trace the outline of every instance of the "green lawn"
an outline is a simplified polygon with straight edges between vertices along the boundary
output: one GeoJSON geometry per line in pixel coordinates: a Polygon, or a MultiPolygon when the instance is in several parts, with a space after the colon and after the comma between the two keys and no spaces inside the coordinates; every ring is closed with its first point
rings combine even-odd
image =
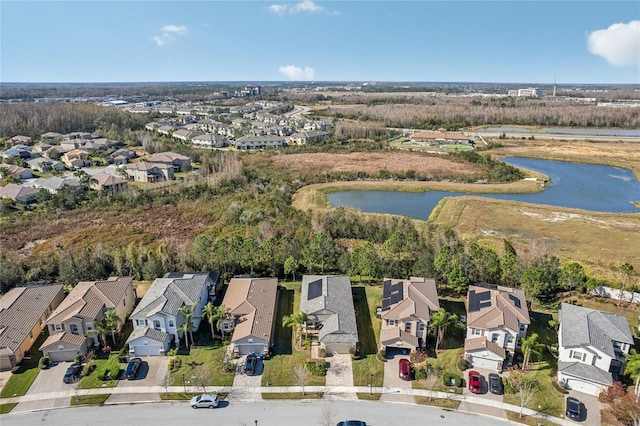
{"type": "MultiPolygon", "coordinates": [[[[303,365],[306,361],[310,359],[310,351],[293,349],[292,354],[283,354],[275,355],[270,359],[264,361],[264,369],[261,381],[261,386],[297,386],[299,385],[293,373],[294,366],[303,365]]],[[[325,386],[325,376],[315,376],[309,375],[306,386],[325,386]]]]}
{"type": "Polygon", "coordinates": [[[229,386],[233,384],[234,371],[226,372],[221,371],[223,368],[227,345],[212,347],[208,346],[204,347],[192,347],[188,355],[178,355],[177,357],[180,361],[180,367],[171,372],[168,385],[178,386],[185,384],[192,386],[229,386]]]}
{"type": "Polygon", "coordinates": [[[118,353],[112,353],[108,358],[106,357],[94,358],[93,363],[95,366],[94,370],[90,373],[82,378],[78,384],[79,389],[99,388],[108,387],[113,387],[117,386],[118,382],[117,378],[115,377],[109,380],[102,380],[105,374],[105,371],[110,370],[120,365],[118,361],[118,353]]]}
{"type": "Polygon", "coordinates": [[[20,364],[18,371],[12,374],[5,384],[0,392],[0,398],[6,398],[16,396],[21,396],[25,395],[40,371],[38,363],[43,354],[38,349],[44,342],[48,336],[46,330],[37,339],[32,346],[30,359],[24,358],[20,364]]]}
{"type": "Polygon", "coordinates": [[[98,404],[98,405],[102,404],[109,398],[110,394],[98,394],[96,395],[89,395],[75,396],[71,397],[70,406],[84,405],[94,405],[98,404]]]}
{"type": "MultiPolygon", "coordinates": [[[[372,384],[374,388],[383,386],[384,370],[384,363],[378,360],[375,354],[367,355],[366,357],[352,362],[354,386],[368,386],[372,384]]],[[[371,395],[368,393],[358,393],[357,395],[359,399],[373,400],[377,400],[381,397],[379,393],[375,393],[371,395]]]]}
{"type": "Polygon", "coordinates": [[[0,404],[0,414],[6,414],[10,412],[18,403],[4,403],[0,404]]]}

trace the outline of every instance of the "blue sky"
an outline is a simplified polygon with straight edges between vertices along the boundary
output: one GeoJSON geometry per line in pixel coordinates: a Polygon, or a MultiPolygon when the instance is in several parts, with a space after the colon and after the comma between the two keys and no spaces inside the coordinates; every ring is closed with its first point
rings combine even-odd
{"type": "Polygon", "coordinates": [[[138,82],[177,81],[391,81],[553,83],[555,77],[558,83],[602,84],[640,84],[640,3],[636,1],[362,1],[327,1],[305,0],[296,2],[272,1],[13,1],[3,0],[0,4],[0,82],[138,82]]]}

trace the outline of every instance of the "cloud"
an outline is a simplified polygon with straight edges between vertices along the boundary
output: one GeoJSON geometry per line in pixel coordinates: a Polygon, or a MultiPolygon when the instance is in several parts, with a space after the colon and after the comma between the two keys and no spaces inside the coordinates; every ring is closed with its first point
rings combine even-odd
{"type": "Polygon", "coordinates": [[[159,46],[163,46],[175,40],[175,36],[180,36],[188,34],[188,28],[185,26],[178,26],[170,24],[171,25],[166,25],[161,28],[161,35],[153,37],[153,41],[159,46]]]}
{"type": "Polygon", "coordinates": [[[308,67],[301,68],[293,65],[286,66],[282,66],[278,68],[278,71],[286,77],[291,80],[297,81],[312,80],[314,79],[314,71],[312,68],[308,67]]]}
{"type": "Polygon", "coordinates": [[[629,65],[635,65],[640,67],[640,20],[634,20],[627,24],[617,23],[610,26],[607,29],[597,30],[587,34],[588,51],[593,54],[602,57],[613,66],[621,67],[629,65]]]}
{"type": "MultiPolygon", "coordinates": [[[[308,13],[312,13],[329,12],[323,7],[318,5],[312,0],[303,0],[299,2],[292,5],[280,4],[275,4],[271,5],[268,9],[272,12],[279,15],[299,13],[304,12],[308,13]]],[[[332,11],[331,14],[338,15],[341,13],[337,11],[332,11]]]]}

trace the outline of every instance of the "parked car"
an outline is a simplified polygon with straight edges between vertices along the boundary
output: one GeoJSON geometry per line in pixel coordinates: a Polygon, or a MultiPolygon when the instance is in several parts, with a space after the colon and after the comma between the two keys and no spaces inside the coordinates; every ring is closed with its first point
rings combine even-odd
{"type": "Polygon", "coordinates": [[[195,409],[196,408],[213,408],[217,407],[219,402],[218,395],[214,394],[202,394],[192,398],[190,402],[191,407],[195,409]]]}
{"type": "Polygon", "coordinates": [[[410,380],[411,373],[410,372],[410,362],[407,358],[403,358],[399,360],[399,377],[404,380],[410,380]]]}
{"type": "Polygon", "coordinates": [[[68,384],[76,382],[82,371],[82,365],[77,363],[72,363],[67,369],[64,375],[63,380],[64,383],[68,384]]]}
{"type": "Polygon", "coordinates": [[[258,361],[257,357],[254,353],[250,353],[252,354],[247,355],[244,368],[247,375],[254,375],[256,371],[257,361],[258,361]]]}
{"type": "Polygon", "coordinates": [[[141,358],[132,358],[128,363],[125,370],[125,377],[130,380],[135,379],[136,379],[138,370],[142,362],[141,358]]]}
{"type": "Polygon", "coordinates": [[[503,384],[502,379],[498,374],[492,373],[488,375],[489,389],[489,391],[494,394],[501,395],[504,393],[504,388],[503,384]]]}
{"type": "Polygon", "coordinates": [[[471,370],[468,375],[469,380],[468,387],[469,391],[476,394],[481,393],[481,376],[477,371],[473,370],[471,370]]]}
{"type": "Polygon", "coordinates": [[[366,423],[367,422],[356,420],[345,420],[347,421],[342,421],[337,424],[337,426],[367,426],[366,423]]]}
{"type": "Polygon", "coordinates": [[[581,402],[577,399],[573,397],[568,397],[566,401],[566,417],[575,420],[580,421],[582,416],[582,406],[581,402]]]}

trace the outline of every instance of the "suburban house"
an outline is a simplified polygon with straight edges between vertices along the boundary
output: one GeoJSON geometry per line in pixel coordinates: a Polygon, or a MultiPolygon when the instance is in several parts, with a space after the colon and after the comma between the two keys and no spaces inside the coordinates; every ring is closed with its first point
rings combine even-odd
{"type": "Polygon", "coordinates": [[[464,347],[465,358],[475,367],[501,371],[512,362],[514,352],[520,344],[520,339],[525,337],[530,323],[529,313],[524,292],[520,289],[488,284],[479,284],[469,286],[466,302],[467,316],[467,330],[464,347]]]}
{"type": "Polygon", "coordinates": [[[64,163],[48,159],[41,157],[37,157],[26,161],[26,163],[31,170],[42,172],[47,172],[53,170],[65,170],[65,166],[64,163]]]}
{"type": "Polygon", "coordinates": [[[308,317],[308,324],[317,331],[317,337],[321,348],[325,349],[328,354],[335,353],[349,353],[351,349],[355,349],[358,342],[358,334],[350,280],[349,276],[303,275],[300,308],[300,312],[306,312],[308,317]]]}
{"type": "Polygon", "coordinates": [[[24,160],[28,160],[33,156],[28,146],[22,144],[18,144],[8,149],[2,153],[2,157],[6,159],[20,158],[24,160]]]}
{"type": "Polygon", "coordinates": [[[44,188],[51,193],[54,194],[61,190],[63,186],[80,187],[81,184],[71,179],[62,177],[53,176],[49,178],[42,178],[34,179],[30,185],[31,186],[36,189],[44,188]]]}
{"type": "Polygon", "coordinates": [[[130,162],[130,161],[138,156],[137,152],[126,148],[120,148],[113,152],[107,156],[107,160],[112,164],[117,165],[122,165],[130,162]]]}
{"type": "MultiPolygon", "coordinates": [[[[33,178],[32,170],[30,169],[15,165],[9,164],[3,164],[0,168],[6,168],[8,173],[9,174],[21,180],[29,179],[33,178]]],[[[4,178],[6,176],[2,176],[2,173],[0,173],[0,177],[4,178]]]]}
{"type": "Polygon", "coordinates": [[[134,329],[126,342],[129,346],[129,353],[133,356],[154,356],[165,355],[168,350],[178,344],[183,335],[179,329],[187,320],[180,308],[184,307],[193,308],[190,320],[192,330],[198,330],[203,314],[203,306],[215,297],[219,283],[219,274],[215,272],[172,272],[166,274],[161,278],[156,278],[130,316],[134,329]]]}
{"type": "Polygon", "coordinates": [[[195,136],[191,139],[191,143],[193,146],[207,148],[220,148],[227,147],[229,143],[227,137],[209,133],[208,133],[195,136]]]}
{"type": "Polygon", "coordinates": [[[578,306],[572,304],[562,303],[559,316],[560,321],[558,335],[559,347],[558,370],[557,374],[559,383],[570,389],[595,396],[620,379],[624,369],[625,359],[634,343],[628,322],[625,316],[578,306]]]}
{"type": "Polygon", "coordinates": [[[190,158],[186,156],[172,152],[163,152],[150,155],[145,160],[150,163],[164,164],[173,166],[175,172],[183,171],[187,171],[191,170],[191,165],[190,158]]]}
{"type": "Polygon", "coordinates": [[[278,293],[278,278],[266,278],[232,278],[228,285],[222,304],[230,310],[232,318],[222,322],[221,329],[225,332],[232,332],[231,344],[234,352],[239,355],[245,355],[253,352],[257,354],[268,354],[273,344],[278,293]]]}
{"type": "Polygon", "coordinates": [[[11,145],[21,144],[26,145],[31,145],[33,142],[32,138],[28,136],[19,135],[15,135],[17,136],[12,137],[6,141],[6,144],[11,145]]]}
{"type": "Polygon", "coordinates": [[[279,136],[243,136],[232,142],[236,149],[242,150],[247,149],[260,149],[268,147],[278,148],[287,146],[287,138],[279,136]]]}
{"type": "Polygon", "coordinates": [[[13,183],[10,183],[4,186],[0,186],[0,198],[8,198],[18,203],[25,204],[29,204],[37,202],[36,198],[37,190],[33,188],[13,183]]]}
{"type": "Polygon", "coordinates": [[[296,144],[301,145],[321,140],[328,137],[329,133],[324,131],[316,130],[310,130],[308,131],[303,131],[297,132],[293,134],[289,137],[292,143],[296,144]]]}
{"type": "Polygon", "coordinates": [[[17,287],[10,290],[0,298],[0,371],[10,370],[21,362],[24,356],[28,352],[43,330],[43,325],[47,317],[64,299],[64,293],[62,284],[54,285],[36,285],[17,287]]]}
{"type": "Polygon", "coordinates": [[[84,150],[78,149],[74,149],[65,153],[61,156],[61,160],[69,167],[73,169],[76,169],[92,165],[92,162],[88,158],[89,152],[84,150]]]}
{"type": "Polygon", "coordinates": [[[386,349],[390,347],[413,350],[425,347],[431,314],[440,308],[434,279],[412,277],[408,280],[392,279],[384,279],[383,288],[380,341],[381,346],[386,349]]]}
{"type": "Polygon", "coordinates": [[[54,362],[67,361],[72,361],[76,355],[84,355],[93,346],[97,346],[102,343],[96,326],[96,322],[102,321],[107,310],[114,309],[120,320],[124,322],[133,309],[136,298],[135,290],[132,284],[132,277],[111,277],[106,280],[80,282],[73,288],[62,302],[51,314],[47,319],[46,324],[49,330],[49,336],[39,349],[54,362]]]}
{"type": "Polygon", "coordinates": [[[127,164],[124,166],[127,175],[130,180],[138,182],[154,183],[168,181],[174,179],[174,170],[173,166],[166,164],[161,164],[146,162],[139,162],[135,163],[127,164]]]}
{"type": "Polygon", "coordinates": [[[92,175],[91,179],[89,183],[90,188],[100,191],[105,191],[109,192],[114,195],[127,188],[127,181],[123,178],[119,176],[114,176],[109,174],[103,173],[97,173],[92,175]]]}

